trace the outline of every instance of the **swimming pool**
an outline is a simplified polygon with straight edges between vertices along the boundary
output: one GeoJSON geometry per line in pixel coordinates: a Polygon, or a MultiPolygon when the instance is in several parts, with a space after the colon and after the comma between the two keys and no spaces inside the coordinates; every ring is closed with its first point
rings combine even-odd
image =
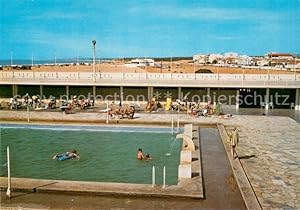
{"type": "Polygon", "coordinates": [[[152,166],[156,166],[156,179],[158,184],[162,184],[162,176],[163,166],[166,166],[167,176],[166,180],[168,185],[177,184],[178,178],[178,166],[180,159],[180,152],[183,141],[175,141],[171,156],[167,156],[174,141],[175,135],[171,133],[169,128],[126,127],[73,126],[61,126],[45,125],[41,126],[33,125],[18,125],[4,124],[0,126],[1,134],[1,167],[0,176],[7,176],[6,165],[6,146],[10,145],[11,161],[11,176],[16,177],[43,179],[68,180],[104,182],[131,183],[141,183],[150,184],[152,177],[152,166]],[[72,160],[62,161],[52,160],[52,157],[56,154],[72,150],[75,148],[80,156],[80,160],[72,160]],[[145,153],[150,153],[153,159],[146,161],[140,161],[136,159],[136,153],[138,148],[142,148],[145,153]]]}

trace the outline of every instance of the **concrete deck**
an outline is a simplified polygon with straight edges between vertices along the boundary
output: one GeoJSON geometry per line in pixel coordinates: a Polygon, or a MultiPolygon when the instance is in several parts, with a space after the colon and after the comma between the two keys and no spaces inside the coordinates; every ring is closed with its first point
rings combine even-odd
{"type": "Polygon", "coordinates": [[[196,150],[194,151],[192,151],[192,179],[195,179],[195,182],[199,185],[201,186],[199,190],[201,195],[202,195],[202,198],[204,198],[203,181],[202,173],[203,174],[202,169],[200,149],[200,144],[199,146],[200,141],[199,134],[199,127],[197,126],[193,126],[193,141],[195,145],[196,150]]]}
{"type": "MultiPolygon", "coordinates": [[[[13,190],[35,192],[56,192],[75,193],[79,193],[84,194],[89,193],[101,195],[145,196],[156,197],[169,197],[192,198],[200,198],[204,197],[199,193],[199,184],[198,186],[194,183],[188,180],[180,182],[178,185],[167,186],[163,189],[162,186],[155,186],[154,188],[149,184],[139,184],[117,183],[95,182],[74,181],[56,180],[28,179],[30,178],[12,178],[11,182],[13,190]]],[[[0,189],[7,189],[7,177],[0,177],[0,189]]]]}

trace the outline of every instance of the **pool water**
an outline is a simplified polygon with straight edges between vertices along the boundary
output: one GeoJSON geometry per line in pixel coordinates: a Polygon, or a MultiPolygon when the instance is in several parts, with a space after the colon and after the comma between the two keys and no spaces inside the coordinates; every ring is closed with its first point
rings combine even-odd
{"type": "Polygon", "coordinates": [[[169,153],[175,137],[169,130],[163,129],[142,129],[130,127],[119,129],[101,129],[97,127],[90,129],[80,128],[72,129],[72,126],[67,127],[54,126],[27,126],[23,127],[1,126],[1,133],[0,141],[1,149],[1,167],[0,176],[7,176],[6,161],[6,148],[9,144],[11,157],[11,177],[17,177],[43,179],[70,180],[85,181],[129,183],[140,183],[151,184],[152,176],[152,166],[156,166],[156,183],[162,184],[162,176],[163,166],[166,166],[167,178],[166,184],[170,185],[177,184],[178,178],[178,166],[180,159],[180,151],[182,144],[181,140],[176,140],[171,157],[164,154],[169,153]],[[80,158],[79,160],[74,159],[63,161],[53,160],[52,157],[56,154],[63,153],[72,149],[76,149],[80,158]],[[138,148],[142,148],[144,153],[150,153],[152,160],[137,160],[136,155],[138,148]]]}

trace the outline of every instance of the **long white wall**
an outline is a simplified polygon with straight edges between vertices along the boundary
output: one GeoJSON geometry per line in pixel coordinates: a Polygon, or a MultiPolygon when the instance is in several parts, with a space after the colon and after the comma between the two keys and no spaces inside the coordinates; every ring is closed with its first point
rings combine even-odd
{"type": "Polygon", "coordinates": [[[189,74],[159,73],[97,73],[95,76],[95,80],[93,73],[87,72],[44,72],[22,71],[4,71],[0,73],[0,84],[39,84],[43,85],[47,84],[52,85],[108,85],[117,86],[121,85],[130,86],[171,86],[178,87],[176,86],[189,87],[257,87],[300,88],[300,74],[272,74],[270,75],[264,74],[189,74]]]}

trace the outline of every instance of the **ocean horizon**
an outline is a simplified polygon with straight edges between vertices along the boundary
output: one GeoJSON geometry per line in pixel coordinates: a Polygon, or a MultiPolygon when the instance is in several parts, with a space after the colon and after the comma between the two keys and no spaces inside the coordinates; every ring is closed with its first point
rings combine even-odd
{"type": "MultiPolygon", "coordinates": [[[[83,63],[92,63],[94,59],[90,58],[83,58],[79,59],[73,58],[75,59],[69,58],[71,59],[55,59],[57,60],[51,59],[32,60],[33,59],[16,59],[12,61],[9,59],[4,59],[0,60],[0,65],[4,66],[19,65],[40,65],[53,64],[53,66],[56,62],[56,64],[60,64],[83,63]]],[[[100,59],[96,59],[96,63],[106,61],[111,60],[111,57],[110,59],[106,58],[102,58],[100,59]]]]}

